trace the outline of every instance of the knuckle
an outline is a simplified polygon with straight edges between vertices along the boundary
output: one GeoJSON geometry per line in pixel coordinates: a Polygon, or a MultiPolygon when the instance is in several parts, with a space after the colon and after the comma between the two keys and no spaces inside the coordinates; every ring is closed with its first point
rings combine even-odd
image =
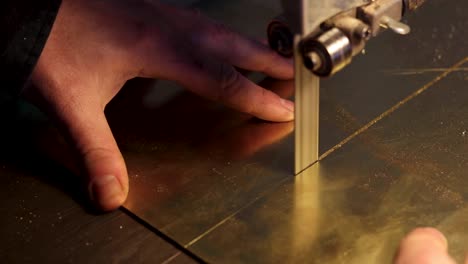
{"type": "Polygon", "coordinates": [[[264,108],[266,104],[267,98],[269,98],[271,96],[271,92],[265,89],[260,89],[258,92],[257,96],[253,97],[255,98],[255,104],[252,105],[249,113],[253,114],[254,115],[258,115],[264,108]]]}
{"type": "Polygon", "coordinates": [[[84,158],[87,159],[92,159],[95,161],[105,160],[106,159],[118,157],[121,158],[119,157],[121,156],[116,154],[115,150],[103,147],[86,147],[86,146],[82,148],[81,152],[84,158]]]}
{"type": "Polygon", "coordinates": [[[227,44],[231,44],[234,42],[230,41],[235,39],[236,35],[233,31],[224,24],[220,23],[221,22],[210,21],[209,25],[206,29],[206,35],[210,38],[215,42],[223,43],[227,45],[227,44]]]}
{"type": "Polygon", "coordinates": [[[216,35],[230,34],[230,31],[226,25],[222,23],[215,21],[210,21],[211,23],[211,28],[210,26],[211,32],[209,33],[214,33],[212,34],[216,35]]]}
{"type": "Polygon", "coordinates": [[[195,7],[191,7],[193,8],[189,8],[185,10],[183,11],[185,11],[196,21],[198,21],[202,19],[203,17],[202,13],[200,9],[195,7]]]}
{"type": "Polygon", "coordinates": [[[148,45],[150,42],[150,37],[152,34],[152,28],[150,24],[143,19],[138,17],[132,17],[127,19],[127,23],[123,26],[126,27],[120,32],[124,32],[118,37],[119,41],[119,44],[122,45],[122,48],[130,49],[137,48],[140,46],[148,45]]]}
{"type": "Polygon", "coordinates": [[[240,75],[233,67],[226,64],[221,64],[219,68],[218,79],[219,84],[220,88],[217,99],[220,101],[229,102],[233,98],[239,93],[241,89],[240,82],[240,75]]]}

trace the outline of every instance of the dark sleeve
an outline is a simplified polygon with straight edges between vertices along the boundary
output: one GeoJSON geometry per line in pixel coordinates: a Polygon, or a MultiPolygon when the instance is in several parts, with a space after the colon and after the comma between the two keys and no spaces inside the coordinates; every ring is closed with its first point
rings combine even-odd
{"type": "Polygon", "coordinates": [[[29,77],[39,57],[49,35],[61,2],[61,0],[3,0],[0,6],[0,94],[17,95],[20,91],[29,77]]]}

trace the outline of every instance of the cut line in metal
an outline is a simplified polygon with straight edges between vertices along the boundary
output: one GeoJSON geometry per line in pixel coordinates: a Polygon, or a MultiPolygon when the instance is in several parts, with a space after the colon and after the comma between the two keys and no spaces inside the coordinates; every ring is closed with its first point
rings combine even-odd
{"type": "Polygon", "coordinates": [[[421,94],[434,85],[445,78],[451,73],[459,70],[459,67],[468,62],[468,57],[465,57],[464,59],[457,63],[453,66],[449,68],[444,72],[422,87],[414,92],[410,95],[380,115],[352,134],[335,146],[327,151],[318,158],[319,161],[322,160],[335,151],[339,149],[344,145],[359,135],[367,130],[371,127],[378,122],[391,114],[414,98],[421,94]]]}
{"type": "Polygon", "coordinates": [[[122,206],[118,209],[130,217],[135,221],[143,226],[150,231],[156,235],[160,237],[180,251],[165,261],[165,262],[170,261],[171,258],[174,258],[182,253],[186,254],[188,256],[194,260],[200,263],[208,263],[199,256],[192,252],[186,247],[182,245],[163,232],[146,221],[142,218],[132,212],[128,209],[122,206]]]}
{"type": "MultiPolygon", "coordinates": [[[[452,69],[448,68],[415,68],[413,69],[407,69],[389,70],[383,71],[384,73],[396,75],[413,75],[429,73],[440,72],[444,72],[452,69]]],[[[461,67],[453,70],[453,72],[468,72],[468,67],[461,67]]]]}
{"type": "MultiPolygon", "coordinates": [[[[322,155],[315,161],[306,166],[301,170],[294,175],[296,176],[303,172],[307,169],[318,163],[318,161],[322,160],[335,151],[339,149],[356,137],[367,130],[375,124],[391,114],[404,105],[434,85],[442,80],[446,77],[451,73],[456,71],[459,67],[468,62],[468,56],[450,68],[445,72],[438,76],[428,83],[414,92],[410,95],[368,123],[348,137],[322,155]]],[[[285,178],[273,187],[260,195],[255,199],[250,202],[215,225],[210,228],[188,243],[183,247],[188,248],[216,229],[224,223],[236,215],[242,210],[268,194],[270,190],[274,189],[282,183],[289,179],[285,178]]]]}

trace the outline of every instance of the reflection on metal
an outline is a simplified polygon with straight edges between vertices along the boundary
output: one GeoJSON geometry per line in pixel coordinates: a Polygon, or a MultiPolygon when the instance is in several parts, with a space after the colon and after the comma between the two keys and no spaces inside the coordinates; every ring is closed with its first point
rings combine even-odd
{"type": "MultiPolygon", "coordinates": [[[[465,175],[467,165],[468,124],[466,99],[468,95],[465,77],[453,73],[438,76],[424,91],[380,121],[337,150],[296,177],[289,179],[279,187],[226,221],[215,230],[193,245],[191,249],[213,263],[227,262],[234,263],[364,263],[391,263],[399,242],[405,233],[418,226],[432,226],[440,228],[448,237],[451,253],[458,259],[462,259],[468,243],[467,216],[468,179],[465,175]]],[[[468,58],[461,62],[468,62],[468,58]]]]}
{"type": "Polygon", "coordinates": [[[320,169],[320,164],[318,163],[298,175],[294,179],[294,201],[293,199],[294,207],[292,215],[292,220],[290,224],[292,236],[292,245],[291,258],[297,255],[311,247],[311,242],[315,241],[320,235],[319,221],[321,197],[320,196],[320,177],[319,173],[320,169]]]}
{"type": "MultiPolygon", "coordinates": [[[[17,103],[14,108],[8,108],[8,118],[1,119],[0,144],[0,177],[3,181],[0,185],[0,263],[109,263],[127,260],[149,263],[160,263],[169,256],[179,251],[173,246],[121,211],[97,215],[84,209],[83,204],[87,206],[85,193],[80,193],[80,183],[74,175],[56,162],[51,162],[50,157],[43,152],[53,152],[60,157],[54,160],[72,164],[72,160],[63,160],[69,153],[60,140],[61,137],[43,115],[24,103],[17,103]]],[[[187,261],[183,263],[195,263],[195,261],[187,261]]]]}
{"type": "MultiPolygon", "coordinates": [[[[355,263],[367,263],[356,256],[368,261],[370,254],[379,259],[386,257],[378,247],[391,254],[398,240],[410,226],[400,226],[400,222],[411,221],[416,213],[402,202],[394,202],[387,210],[383,204],[377,218],[370,214],[394,180],[403,174],[399,167],[390,171],[396,163],[403,163],[412,156],[399,151],[421,146],[432,146],[421,143],[442,137],[436,130],[431,138],[423,129],[416,132],[404,130],[403,120],[411,119],[411,126],[422,117],[437,117],[438,113],[421,111],[412,116],[392,118],[396,111],[339,149],[322,161],[318,178],[318,216],[301,216],[293,212],[299,207],[293,176],[294,137],[290,135],[292,124],[270,124],[224,109],[187,94],[172,97],[156,107],[143,109],[140,97],[131,102],[128,95],[120,93],[124,106],[114,100],[108,108],[109,119],[129,168],[131,189],[126,207],[146,221],[184,246],[197,239],[188,249],[213,263],[244,262],[278,263],[289,251],[291,245],[298,249],[307,244],[306,239],[298,238],[292,222],[304,222],[308,219],[318,219],[312,229],[316,226],[319,233],[310,248],[295,251],[297,262],[310,263],[318,251],[317,259],[340,259],[345,263],[354,255],[355,263]],[[382,163],[378,172],[379,158],[373,158],[371,147],[394,144],[391,150],[379,155],[392,162],[382,163]],[[351,152],[348,146],[362,139],[373,144],[362,144],[363,152],[351,152]],[[379,140],[367,135],[375,130],[396,133],[379,140]],[[359,246],[361,255],[349,249],[354,242],[359,246]],[[379,125],[393,119],[393,125],[385,129],[379,125]],[[386,236],[394,235],[393,240],[383,241],[386,236]],[[417,142],[411,137],[416,135],[423,137],[417,142]],[[413,213],[408,219],[404,218],[405,212],[413,213]],[[410,138],[404,142],[399,139],[406,136],[410,138]]],[[[421,75],[392,75],[384,72],[395,69],[442,68],[460,59],[460,52],[466,48],[465,6],[468,2],[435,0],[428,3],[423,15],[409,17],[409,24],[417,26],[418,30],[402,39],[387,35],[377,39],[366,48],[367,53],[349,67],[332,78],[321,82],[321,124],[320,153],[325,152],[381,114],[433,79],[439,73],[431,72],[421,75]],[[443,18],[446,23],[436,25],[442,27],[454,25],[458,31],[450,39],[448,34],[439,34],[437,43],[433,41],[433,20],[437,17],[443,18]],[[444,59],[435,61],[431,55],[436,48],[444,59]]],[[[406,193],[417,193],[437,171],[432,170],[419,178],[422,182],[394,190],[396,196],[406,193]]],[[[434,190],[444,190],[436,195],[447,195],[462,205],[464,199],[447,189],[442,177],[442,184],[430,183],[434,190]]],[[[248,15],[257,18],[259,11],[246,8],[251,1],[232,1],[231,4],[240,10],[256,12],[248,15]]],[[[252,29],[252,21],[232,17],[227,22],[241,28],[252,29]]],[[[225,2],[210,1],[211,9],[219,17],[223,16],[225,2]]],[[[293,84],[280,83],[281,89],[272,89],[284,97],[293,95],[280,90],[294,90],[293,84]]],[[[152,88],[151,95],[159,98],[161,92],[171,89],[161,83],[152,88]]],[[[281,11],[277,9],[262,14],[264,22],[281,11]]],[[[420,166],[422,160],[413,160],[405,168],[420,166]]],[[[452,132],[444,135],[464,134],[451,126],[452,132]]],[[[143,90],[140,85],[128,90],[137,93],[143,90]]],[[[447,168],[461,166],[448,160],[447,168]]],[[[446,223],[463,223],[458,217],[446,223]]],[[[433,98],[432,104],[439,104],[440,98],[433,98]]],[[[425,193],[423,199],[431,199],[431,193],[425,193]]],[[[451,99],[445,98],[447,106],[451,106],[451,99]]],[[[314,239],[312,231],[304,236],[314,239]]],[[[444,146],[439,144],[434,147],[444,150],[444,146]]],[[[406,177],[411,182],[414,173],[406,177]]],[[[262,83],[262,87],[273,88],[262,83]]],[[[262,34],[263,27],[256,34],[262,34]]]]}
{"type": "MultiPolygon", "coordinates": [[[[293,122],[283,123],[262,122],[245,115],[221,108],[188,93],[183,93],[173,97],[157,110],[140,106],[132,108],[132,115],[123,114],[129,109],[119,104],[119,99],[126,103],[130,103],[131,94],[144,89],[140,83],[137,87],[130,87],[120,93],[115,106],[108,106],[109,119],[113,125],[115,136],[122,138],[124,153],[128,166],[131,191],[125,207],[181,244],[188,246],[219,223],[251,202],[263,193],[275,187],[286,178],[292,176],[294,160],[292,132],[294,128],[293,122]],[[134,120],[134,115],[142,119],[153,119],[158,121],[150,124],[134,120]]],[[[271,81],[260,84],[285,97],[291,97],[294,87],[291,81],[271,81]]],[[[142,100],[135,97],[136,102],[142,100]]]]}
{"type": "Polygon", "coordinates": [[[389,28],[394,32],[401,35],[405,35],[409,34],[411,30],[409,26],[388,16],[383,16],[381,22],[381,26],[385,28],[389,28]]]}
{"type": "Polygon", "coordinates": [[[314,75],[304,66],[301,54],[297,47],[301,37],[297,36],[295,40],[295,112],[295,173],[297,174],[318,160],[319,148],[319,113],[320,91],[320,81],[318,77],[314,75]]]}
{"type": "Polygon", "coordinates": [[[378,122],[387,117],[401,107],[406,104],[419,95],[448,76],[451,73],[459,71],[460,67],[465,64],[468,60],[468,58],[465,58],[450,68],[446,68],[445,72],[444,72],[428,83],[422,87],[418,89],[408,96],[390,108],[350,135],[335,146],[324,153],[319,157],[319,161],[325,158],[330,154],[344,145],[367,130],[378,122]]]}

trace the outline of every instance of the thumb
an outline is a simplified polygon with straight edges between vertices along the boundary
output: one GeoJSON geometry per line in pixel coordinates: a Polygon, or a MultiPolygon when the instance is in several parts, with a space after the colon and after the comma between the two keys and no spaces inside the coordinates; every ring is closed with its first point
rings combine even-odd
{"type": "Polygon", "coordinates": [[[73,145],[75,145],[83,165],[84,172],[87,179],[87,185],[90,198],[98,207],[104,210],[112,210],[118,208],[125,201],[128,191],[128,177],[124,161],[109,127],[103,111],[102,110],[85,118],[83,117],[79,118],[72,124],[70,124],[70,133],[73,145]]]}
{"type": "Polygon", "coordinates": [[[99,106],[93,107],[89,105],[80,108],[80,104],[72,104],[75,106],[66,108],[60,111],[59,121],[73,148],[75,149],[78,159],[81,163],[82,172],[90,199],[98,208],[107,211],[115,209],[122,205],[127,196],[128,190],[128,177],[125,164],[106,119],[103,109],[99,106]]]}
{"type": "Polygon", "coordinates": [[[23,95],[35,105],[55,119],[74,150],[81,169],[81,175],[91,199],[98,208],[106,211],[116,209],[125,201],[128,191],[128,177],[124,161],[115,141],[104,114],[104,107],[113,96],[113,92],[118,91],[117,87],[121,87],[119,80],[113,79],[119,74],[109,75],[103,74],[97,66],[93,68],[89,67],[90,63],[83,58],[69,57],[63,47],[54,42],[58,38],[50,38],[31,76],[30,85],[23,90],[23,95]]]}
{"type": "Polygon", "coordinates": [[[394,262],[396,264],[455,264],[455,262],[449,255],[447,251],[447,241],[443,234],[436,229],[432,228],[417,228],[405,237],[402,241],[394,262]]]}

